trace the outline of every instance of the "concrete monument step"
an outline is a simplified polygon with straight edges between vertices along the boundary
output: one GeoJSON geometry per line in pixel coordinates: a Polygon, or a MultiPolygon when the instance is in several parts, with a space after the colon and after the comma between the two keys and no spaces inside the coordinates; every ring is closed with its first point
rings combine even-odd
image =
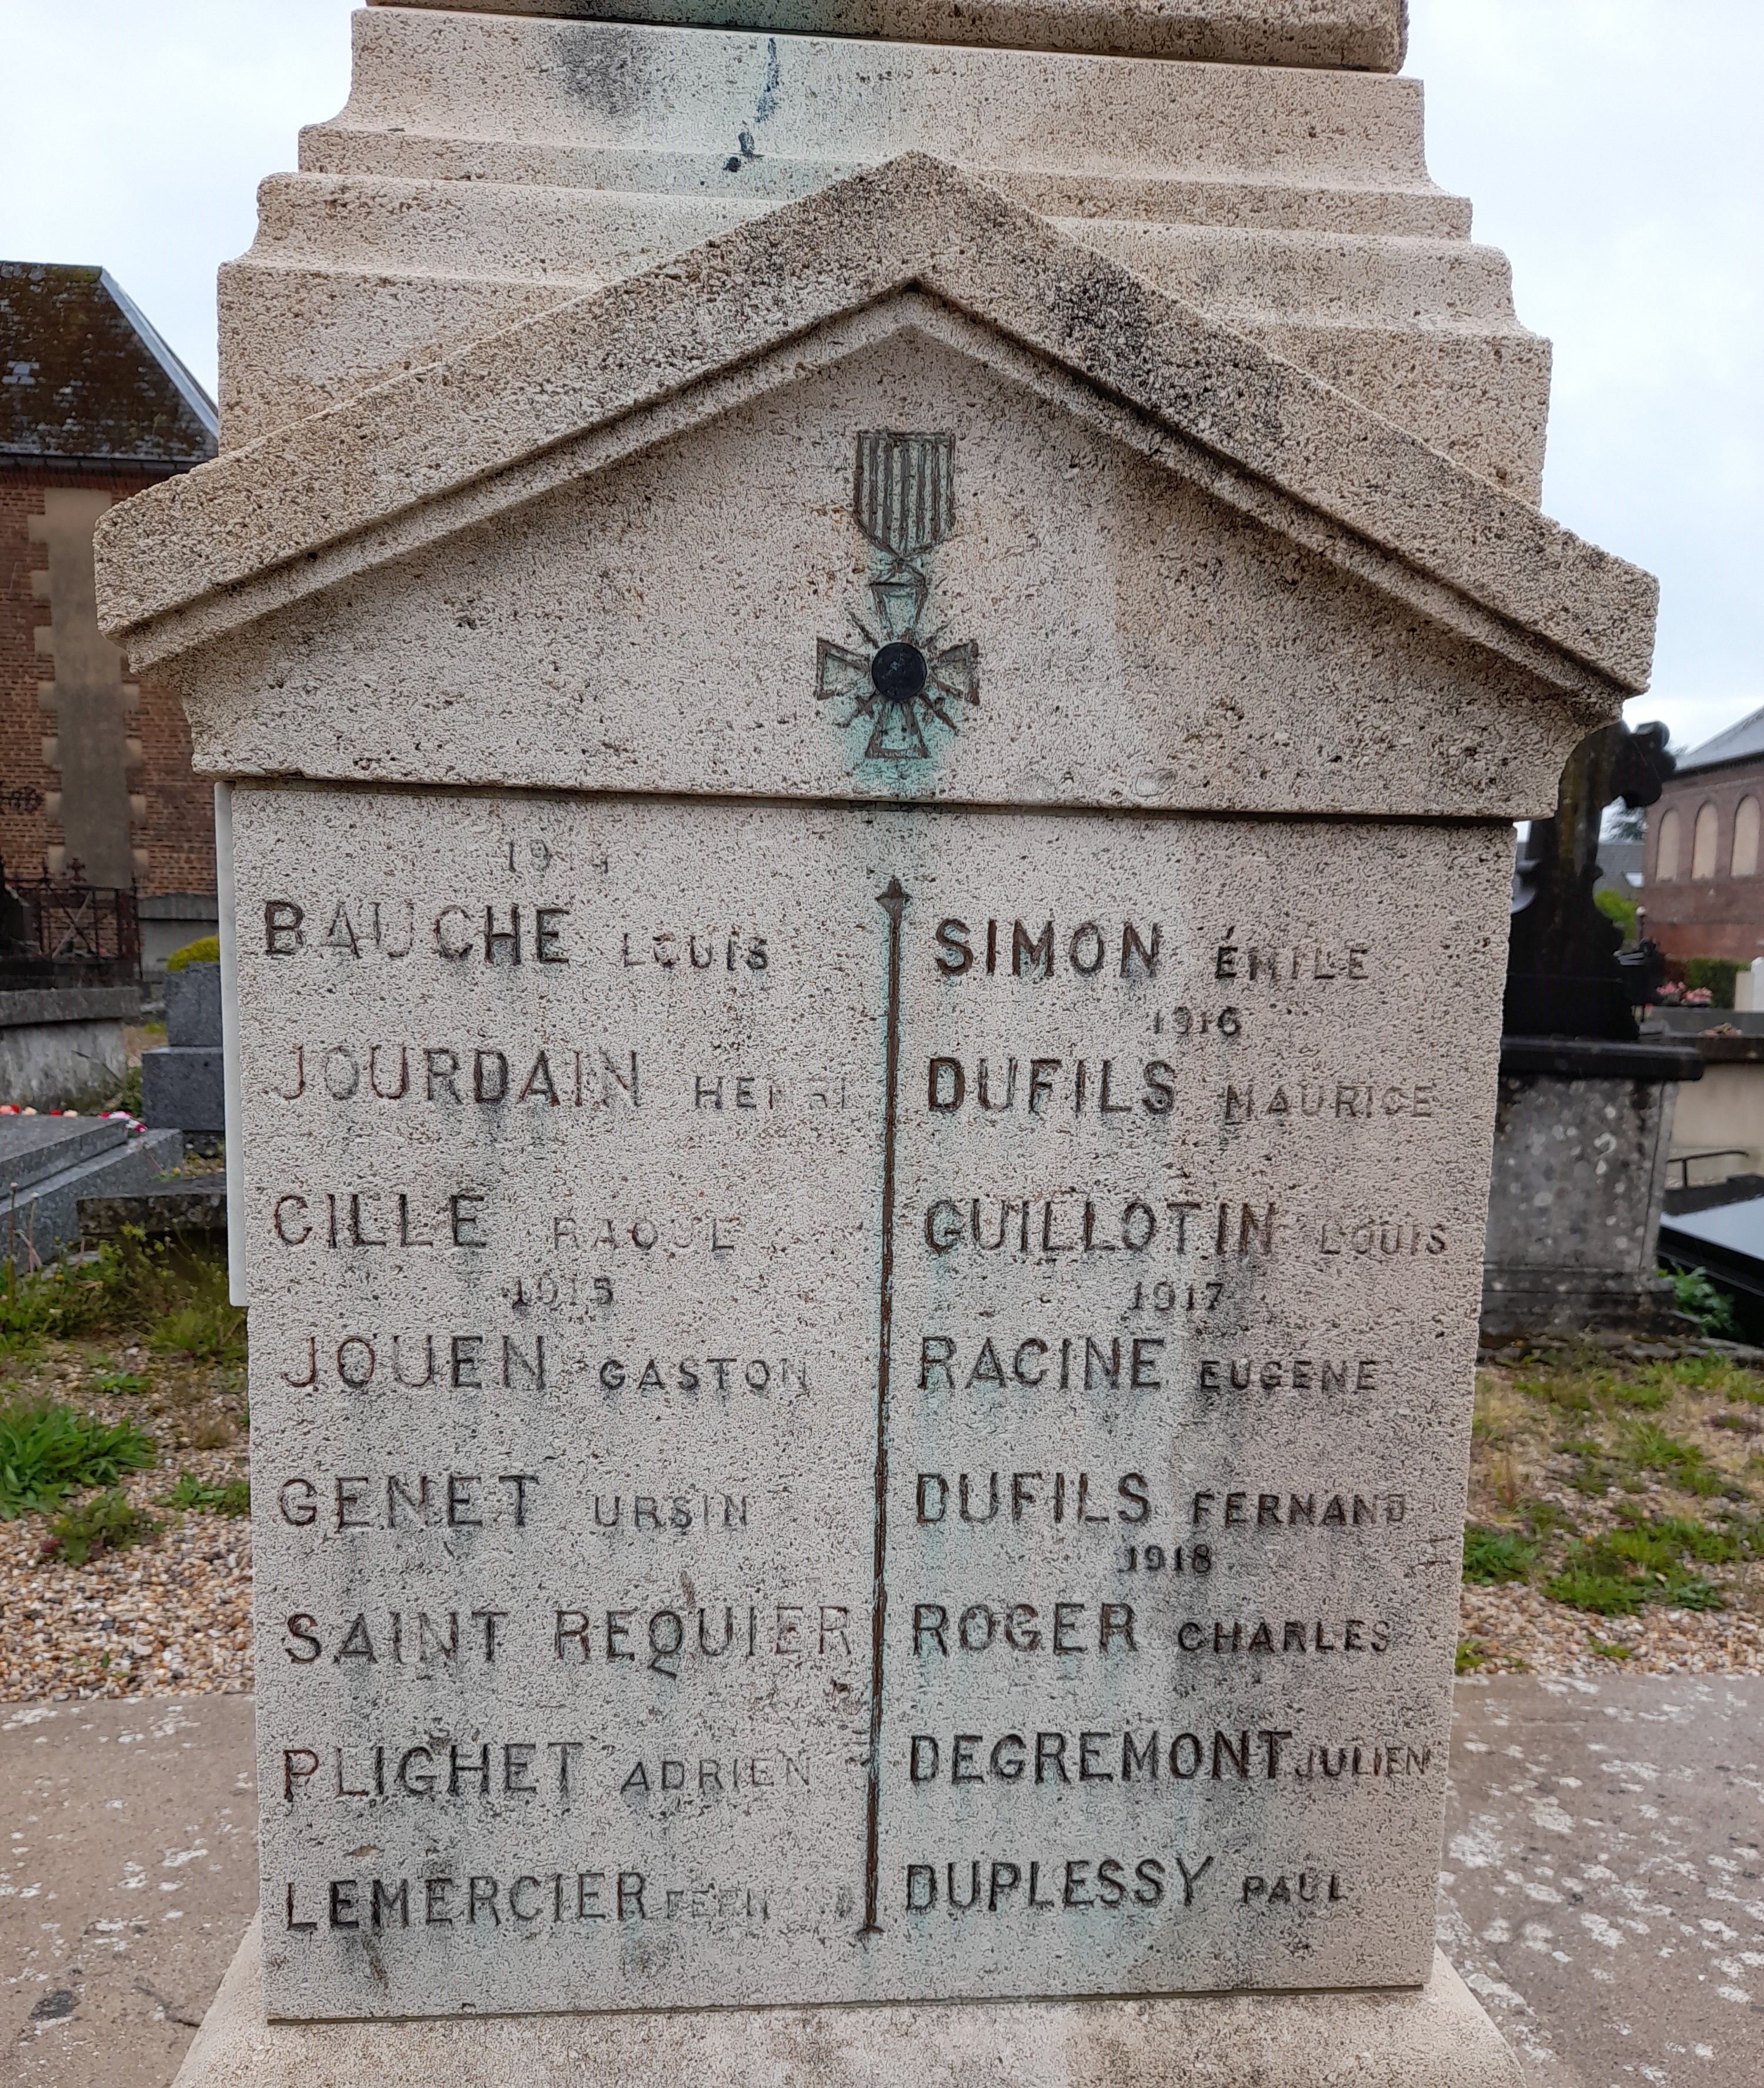
{"type": "MultiPolygon", "coordinates": [[[[588,188],[416,181],[379,176],[276,176],[262,186],[253,263],[296,269],[310,266],[379,280],[403,276],[554,283],[573,294],[639,270],[856,168],[808,168],[777,196],[649,194],[631,184],[588,188]]],[[[1149,212],[1084,211],[1073,182],[987,175],[995,186],[1123,260],[1141,248],[1167,289],[1207,308],[1387,327],[1395,323],[1522,334],[1513,314],[1509,264],[1499,250],[1438,233],[1185,222],[1149,212]]]]}
{"type": "MultiPolygon", "coordinates": [[[[572,144],[546,138],[520,142],[356,125],[344,117],[304,133],[299,156],[302,175],[316,182],[416,182],[426,189],[425,206],[453,208],[453,198],[435,194],[438,184],[475,185],[481,191],[559,189],[739,203],[746,200],[773,207],[858,170],[869,160],[841,155],[820,158],[756,154],[731,170],[727,151],[707,145],[696,151],[572,144]]],[[[1425,178],[1359,182],[1295,173],[1175,168],[1161,172],[1124,162],[1062,166],[996,164],[977,140],[960,158],[1012,199],[1047,216],[1141,217],[1192,224],[1468,239],[1472,225],[1470,201],[1436,188],[1425,178]]],[[[267,228],[282,211],[280,189],[294,177],[271,176],[260,193],[267,228]]],[[[512,196],[486,206],[519,209],[512,196]]]]}
{"type": "MultiPolygon", "coordinates": [[[[811,32],[823,35],[1081,51],[1123,52],[1228,64],[1397,71],[1407,40],[1406,0],[465,0],[466,7],[504,14],[811,32]]],[[[459,0],[369,0],[373,6],[456,6],[459,0]]]]}
{"type": "MultiPolygon", "coordinates": [[[[300,173],[266,184],[258,242],[220,276],[223,433],[231,447],[561,301],[658,263],[748,216],[906,151],[926,151],[970,170],[1171,292],[1228,319],[1524,498],[1539,498],[1549,370],[1548,349],[1518,323],[1503,259],[1469,243],[1469,208],[1428,179],[1416,84],[1383,73],[1090,55],[1081,51],[855,41],[837,35],[696,31],[664,24],[542,18],[598,13],[574,7],[524,14],[366,11],[356,18],[354,82],[344,112],[302,135],[300,173]]],[[[1322,33],[1326,11],[1304,10],[1307,28],[1322,33]]],[[[794,29],[828,11],[790,11],[794,29]]]]}
{"type": "Polygon", "coordinates": [[[1419,82],[1368,73],[1244,67],[897,41],[871,45],[814,36],[525,19],[503,13],[430,15],[392,8],[356,15],[350,99],[337,118],[302,133],[301,168],[321,172],[332,134],[372,129],[483,143],[596,146],[653,151],[739,152],[739,131],[749,131],[752,157],[870,161],[918,149],[977,166],[1201,173],[1360,186],[1383,183],[1427,186],[1419,82]]]}
{"type": "Polygon", "coordinates": [[[1520,2068],[1501,2035],[1443,1955],[1436,1949],[1427,1982],[1415,1989],[1206,1996],[1181,1999],[869,2007],[860,2010],[777,2009],[583,2017],[536,2015],[372,2023],[269,2022],[263,2005],[261,1921],[253,1920],[176,2077],[173,2088],[407,2088],[443,2080],[452,2088],[888,2088],[901,2080],[933,2080],[944,2088],[1093,2088],[1104,2081],[1150,2088],[1300,2088],[1351,2081],[1354,2088],[1521,2088],[1520,2068]],[[1131,2052],[1130,2070],[1109,2071],[1131,2052]]]}
{"type": "MultiPolygon", "coordinates": [[[[344,372],[384,376],[437,359],[453,346],[649,267],[772,208],[783,197],[646,195],[629,186],[599,189],[288,175],[263,185],[259,236],[250,255],[223,272],[222,310],[260,335],[287,341],[300,366],[261,363],[228,399],[238,439],[328,404],[344,372]]],[[[1548,344],[1521,327],[1513,314],[1509,265],[1498,250],[1451,237],[1182,223],[1070,208],[1093,200],[1073,181],[1038,182],[1015,175],[996,184],[1050,214],[1061,230],[1330,381],[1479,472],[1531,498],[1537,490],[1526,457],[1540,455],[1551,366],[1548,344]],[[1404,354],[1389,353],[1393,330],[1403,335],[1404,354]]],[[[796,168],[787,186],[799,192],[837,170],[796,168]]]]}

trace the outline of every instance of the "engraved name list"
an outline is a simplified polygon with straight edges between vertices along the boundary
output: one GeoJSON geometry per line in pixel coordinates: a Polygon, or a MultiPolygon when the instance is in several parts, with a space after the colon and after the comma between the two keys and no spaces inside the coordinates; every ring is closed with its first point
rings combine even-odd
{"type": "Polygon", "coordinates": [[[1274,831],[1256,822],[358,793],[266,785],[236,792],[253,1349],[265,1949],[278,2013],[447,2007],[680,2005],[705,1988],[738,2000],[1028,1995],[1420,1979],[1441,1798],[1460,1483],[1431,1377],[1479,1277],[1479,1179],[1458,1136],[1471,1047],[1399,961],[1405,887],[1421,871],[1476,913],[1500,865],[1474,831],[1274,831]]]}

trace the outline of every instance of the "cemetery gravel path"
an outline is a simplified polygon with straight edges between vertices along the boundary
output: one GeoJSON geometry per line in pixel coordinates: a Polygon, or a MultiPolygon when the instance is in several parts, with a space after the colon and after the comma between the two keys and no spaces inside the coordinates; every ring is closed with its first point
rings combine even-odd
{"type": "MultiPolygon", "coordinates": [[[[1467,1678],[1458,1686],[1438,1919],[1441,1944],[1510,2040],[1530,2083],[1576,2088],[1758,2088],[1764,2063],[1764,1677],[1621,1675],[1596,1681],[1509,1675],[1467,1678]]],[[[0,2081],[8,2088],[168,2088],[255,1906],[256,1883],[251,1699],[208,1696],[0,1706],[0,1803],[10,1853],[0,1859],[0,2081]]]]}
{"type": "Polygon", "coordinates": [[[1764,1676],[1655,1676],[1622,1674],[1598,1680],[1503,1676],[1462,1680],[1456,1692],[1452,1769],[1438,1909],[1439,1942],[1518,2052],[1528,2081],[1561,2088],[1758,2088],[1764,2066],[1764,1676]]]}
{"type": "MultiPolygon", "coordinates": [[[[51,1518],[35,1513],[0,1525],[0,1705],[27,1701],[159,1696],[188,1692],[239,1692],[252,1688],[250,1531],[246,1518],[168,1509],[163,1504],[168,1474],[158,1470],[130,1475],[122,1489],[139,1509],[163,1525],[152,1539],[121,1551],[100,1551],[80,1567],[42,1555],[51,1518]]],[[[180,1465],[214,1484],[237,1476],[237,1459],[229,1454],[182,1457],[180,1465]]]]}
{"type": "Polygon", "coordinates": [[[210,1696],[0,1706],[0,2079],[6,2088],[167,2088],[257,1904],[255,1804],[251,1698],[210,1696]]]}

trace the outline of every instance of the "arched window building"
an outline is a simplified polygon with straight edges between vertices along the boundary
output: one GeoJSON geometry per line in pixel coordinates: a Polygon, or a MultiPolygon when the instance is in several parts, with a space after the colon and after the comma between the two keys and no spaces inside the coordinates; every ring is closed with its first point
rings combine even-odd
{"type": "Polygon", "coordinates": [[[1716,873],[1719,830],[1719,818],[1715,804],[1706,801],[1697,811],[1693,835],[1691,875],[1694,880],[1712,879],[1716,873]]]}
{"type": "Polygon", "coordinates": [[[1655,868],[1655,875],[1659,882],[1668,884],[1676,881],[1679,876],[1681,824],[1681,815],[1676,807],[1668,807],[1659,820],[1655,868]]]}
{"type": "Polygon", "coordinates": [[[1730,875],[1736,879],[1753,877],[1758,871],[1760,819],[1758,798],[1749,794],[1741,799],[1735,814],[1730,875]]]}
{"type": "Polygon", "coordinates": [[[1658,802],[1646,811],[1646,838],[1625,858],[1620,845],[1601,847],[1600,862],[1608,879],[1632,894],[1646,912],[1646,931],[1676,965],[1693,957],[1724,958],[1745,966],[1764,955],[1764,708],[1712,739],[1682,754],[1658,802]]]}

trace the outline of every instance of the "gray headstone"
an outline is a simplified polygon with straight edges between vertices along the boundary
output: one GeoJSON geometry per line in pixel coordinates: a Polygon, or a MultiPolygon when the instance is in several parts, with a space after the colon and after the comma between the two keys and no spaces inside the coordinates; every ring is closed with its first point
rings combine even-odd
{"type": "Polygon", "coordinates": [[[167,1025],[167,1042],[169,1048],[218,1046],[221,1044],[220,975],[219,963],[193,963],[180,969],[167,972],[165,986],[167,1025]]]}

